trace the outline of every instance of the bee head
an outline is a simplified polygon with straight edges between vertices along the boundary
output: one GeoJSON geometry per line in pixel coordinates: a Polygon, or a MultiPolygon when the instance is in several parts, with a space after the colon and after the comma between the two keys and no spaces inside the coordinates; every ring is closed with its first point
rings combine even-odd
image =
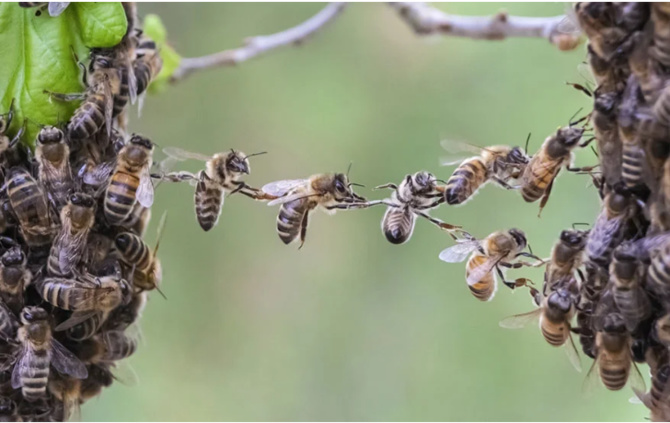
{"type": "Polygon", "coordinates": [[[573,303],[572,297],[570,293],[567,289],[562,288],[555,291],[551,293],[547,299],[547,304],[550,308],[561,311],[563,313],[568,313],[572,307],[573,303]]]}
{"type": "Polygon", "coordinates": [[[668,313],[656,320],[652,327],[651,332],[652,339],[660,344],[665,346],[670,347],[670,315],[668,313]]]}
{"type": "Polygon", "coordinates": [[[428,190],[432,188],[435,182],[435,178],[430,172],[421,171],[414,174],[412,178],[412,183],[414,190],[419,192],[428,190]]]}
{"type": "Polygon", "coordinates": [[[562,243],[572,247],[580,247],[584,245],[586,238],[584,231],[572,230],[563,230],[560,235],[560,240],[562,243]]]}
{"type": "Polygon", "coordinates": [[[518,245],[519,249],[523,249],[525,248],[527,244],[527,240],[524,232],[518,229],[514,228],[513,228],[508,231],[509,235],[513,238],[514,242],[518,245]]]}
{"type": "Polygon", "coordinates": [[[586,129],[579,127],[574,127],[570,126],[559,129],[558,134],[558,138],[566,148],[571,148],[577,145],[586,129]]]}
{"type": "Polygon", "coordinates": [[[147,138],[137,134],[133,134],[130,139],[128,143],[135,145],[140,146],[148,150],[153,150],[154,146],[154,144],[147,138]]]}
{"type": "Polygon", "coordinates": [[[627,244],[623,244],[615,249],[611,265],[612,267],[612,271],[617,278],[623,280],[632,280],[634,277],[638,269],[637,260],[630,250],[630,248],[627,244]]]}
{"type": "Polygon", "coordinates": [[[61,142],[64,137],[63,131],[56,127],[50,126],[44,126],[38,134],[37,140],[40,144],[57,143],[61,142]]]}
{"type": "Polygon", "coordinates": [[[24,324],[28,324],[33,323],[39,321],[43,321],[48,319],[48,315],[46,311],[42,308],[37,306],[28,306],[23,308],[20,315],[21,322],[24,324]]]}
{"type": "Polygon", "coordinates": [[[15,412],[16,408],[16,404],[14,401],[7,397],[2,396],[1,398],[0,396],[0,415],[11,415],[15,412]]]}
{"type": "Polygon", "coordinates": [[[620,313],[614,312],[616,313],[611,313],[605,316],[603,322],[603,331],[607,333],[618,334],[622,334],[627,331],[624,318],[620,313]]]}
{"type": "Polygon", "coordinates": [[[127,232],[123,232],[116,236],[115,240],[115,244],[118,250],[121,251],[127,251],[132,242],[132,234],[131,234],[127,232]]]}
{"type": "Polygon", "coordinates": [[[364,198],[355,194],[351,188],[353,184],[349,182],[346,174],[338,173],[333,176],[331,188],[331,192],[335,200],[341,202],[345,202],[350,203],[358,201],[365,201],[364,198]]]}
{"type": "Polygon", "coordinates": [[[516,146],[511,149],[507,156],[507,162],[517,164],[527,164],[529,161],[528,157],[525,153],[520,147],[516,146]]]}
{"type": "Polygon", "coordinates": [[[87,194],[83,193],[75,193],[70,195],[69,199],[70,203],[76,206],[80,206],[86,208],[93,208],[95,205],[95,201],[93,197],[87,194]]]}
{"type": "Polygon", "coordinates": [[[599,88],[594,93],[595,98],[594,105],[594,110],[602,114],[607,115],[611,115],[616,111],[616,107],[619,102],[618,99],[618,94],[615,92],[611,92],[601,93],[599,88]]]}
{"type": "Polygon", "coordinates": [[[243,153],[239,151],[231,150],[231,152],[226,159],[225,165],[227,170],[230,172],[240,174],[250,174],[250,169],[249,162],[247,158],[243,153]]]}
{"type": "Polygon", "coordinates": [[[25,255],[19,246],[14,246],[5,252],[0,259],[3,266],[15,266],[22,265],[26,259],[25,255]]]}
{"type": "Polygon", "coordinates": [[[620,213],[626,210],[630,204],[631,197],[629,192],[623,184],[616,184],[606,198],[606,205],[609,210],[615,213],[620,213]]]}

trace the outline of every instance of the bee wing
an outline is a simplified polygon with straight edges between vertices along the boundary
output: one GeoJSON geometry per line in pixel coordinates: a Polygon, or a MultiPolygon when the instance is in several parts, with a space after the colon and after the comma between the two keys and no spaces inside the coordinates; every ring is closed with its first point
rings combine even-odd
{"type": "Polygon", "coordinates": [[[587,254],[594,257],[599,257],[605,255],[611,247],[611,240],[618,239],[623,220],[621,217],[617,217],[609,219],[603,211],[597,219],[595,224],[589,236],[589,243],[587,240],[587,254]]]}
{"type": "Polygon", "coordinates": [[[510,316],[504,319],[499,322],[499,326],[503,328],[510,329],[518,329],[522,328],[526,326],[532,322],[537,322],[541,313],[541,308],[538,308],[529,312],[510,316]]]}
{"type": "Polygon", "coordinates": [[[116,165],[116,161],[114,159],[113,161],[105,162],[98,164],[94,169],[89,172],[83,173],[82,178],[84,183],[90,185],[98,186],[103,184],[109,177],[113,171],[116,165]]]}
{"type": "Polygon", "coordinates": [[[294,188],[304,185],[308,183],[308,179],[295,179],[293,180],[282,180],[269,183],[263,186],[261,189],[263,192],[271,195],[280,197],[284,195],[294,188]]]}
{"type": "Polygon", "coordinates": [[[593,395],[600,383],[599,368],[598,369],[599,356],[597,355],[590,368],[583,383],[582,388],[582,393],[588,397],[593,395]]]}
{"type": "Polygon", "coordinates": [[[140,183],[136,193],[136,197],[138,202],[144,207],[149,208],[152,206],[154,199],[154,189],[148,167],[142,173],[140,179],[140,183]]]}
{"type": "Polygon", "coordinates": [[[453,166],[461,163],[465,160],[472,157],[473,153],[478,156],[482,153],[482,148],[462,141],[447,139],[449,140],[442,140],[440,143],[443,148],[450,153],[449,156],[440,159],[440,164],[443,166],[453,166]]]}
{"type": "Polygon", "coordinates": [[[209,161],[212,157],[198,153],[192,152],[176,147],[167,147],[162,150],[167,156],[178,161],[182,161],[190,159],[204,161],[209,161]]]}
{"type": "MultiPolygon", "coordinates": [[[[504,256],[504,255],[489,256],[485,261],[478,266],[471,270],[466,280],[469,286],[474,285],[484,278],[487,274],[491,272],[496,265],[504,256]]],[[[495,279],[497,275],[493,275],[495,279]]]]}
{"type": "Polygon", "coordinates": [[[71,316],[57,326],[54,330],[58,332],[66,330],[75,326],[89,319],[94,315],[100,312],[92,310],[91,311],[73,312],[71,316]]]}
{"type": "Polygon", "coordinates": [[[582,32],[581,31],[575,11],[573,7],[568,7],[566,11],[565,17],[560,21],[557,27],[558,31],[565,34],[578,35],[582,32]]]}
{"type": "Polygon", "coordinates": [[[644,379],[635,361],[631,361],[631,369],[629,374],[629,378],[628,380],[630,385],[634,392],[646,392],[646,388],[645,384],[644,379]]]}
{"type": "Polygon", "coordinates": [[[77,379],[84,379],[88,377],[88,372],[83,362],[56,340],[52,338],[51,343],[51,365],[59,372],[77,379]]]}
{"type": "Polygon", "coordinates": [[[49,2],[48,5],[48,12],[51,17],[56,17],[63,13],[66,9],[69,6],[70,2],[49,2]]]}
{"type": "Polygon", "coordinates": [[[451,263],[457,263],[465,261],[471,253],[477,249],[479,245],[479,241],[473,240],[468,241],[460,241],[455,245],[448,248],[442,251],[439,255],[439,259],[446,262],[451,263]]]}
{"type": "Polygon", "coordinates": [[[13,389],[19,389],[22,385],[21,374],[23,369],[31,371],[29,365],[34,357],[34,353],[31,348],[23,346],[12,372],[11,380],[11,384],[13,389]]]}
{"type": "Polygon", "coordinates": [[[569,342],[564,345],[564,349],[569,360],[572,365],[578,372],[582,373],[581,361],[578,352],[571,334],[568,334],[568,338],[569,342]]]}
{"type": "Polygon", "coordinates": [[[103,94],[105,99],[105,108],[104,113],[106,126],[107,136],[111,138],[111,133],[113,125],[113,110],[114,96],[111,87],[110,82],[107,80],[102,83],[103,94]]]}
{"type": "Polygon", "coordinates": [[[116,381],[126,386],[130,387],[135,386],[139,383],[139,379],[137,374],[127,360],[122,360],[109,364],[109,368],[110,372],[116,381]]]}
{"type": "Polygon", "coordinates": [[[74,422],[78,422],[82,421],[81,414],[81,407],[78,395],[68,395],[63,399],[64,417],[64,421],[74,422]]]}
{"type": "Polygon", "coordinates": [[[127,64],[127,73],[129,93],[131,104],[135,104],[137,100],[137,81],[136,76],[134,72],[134,68],[129,58],[127,64]]]}
{"type": "MultiPolygon", "coordinates": [[[[88,231],[80,231],[72,237],[69,241],[62,244],[59,253],[58,261],[60,269],[63,274],[69,274],[72,270],[80,261],[84,252],[86,245],[86,240],[88,235],[88,231]]],[[[70,233],[63,230],[62,233],[70,233]]]]}

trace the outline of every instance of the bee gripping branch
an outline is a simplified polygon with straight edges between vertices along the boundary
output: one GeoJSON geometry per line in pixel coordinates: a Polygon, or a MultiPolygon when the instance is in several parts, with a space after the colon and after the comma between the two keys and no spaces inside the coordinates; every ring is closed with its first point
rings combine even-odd
{"type": "Polygon", "coordinates": [[[346,3],[335,3],[330,3],[315,15],[309,19],[296,26],[274,34],[247,38],[244,46],[234,49],[226,50],[209,55],[195,58],[183,58],[171,78],[171,82],[176,82],[182,80],[195,71],[218,67],[233,66],[281,47],[301,44],[327,24],[339,16],[346,6],[346,3]]]}
{"type": "Polygon", "coordinates": [[[450,15],[425,3],[395,2],[388,5],[396,10],[402,19],[419,35],[429,35],[438,34],[484,40],[501,40],[511,37],[545,38],[561,50],[573,50],[580,42],[580,34],[560,32],[559,28],[561,23],[567,18],[563,15],[551,17],[524,17],[510,16],[504,11],[488,17],[450,15]]]}

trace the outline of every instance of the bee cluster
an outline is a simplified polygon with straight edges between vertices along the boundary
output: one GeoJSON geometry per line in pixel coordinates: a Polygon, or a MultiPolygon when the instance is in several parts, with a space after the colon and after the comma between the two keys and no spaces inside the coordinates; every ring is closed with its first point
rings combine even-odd
{"type": "MultiPolygon", "coordinates": [[[[119,45],[109,48],[91,48],[88,67],[81,63],[85,88],[84,93],[44,93],[57,101],[82,101],[70,120],[61,127],[40,125],[34,152],[20,142],[26,125],[40,123],[27,121],[11,140],[7,133],[15,114],[14,101],[7,112],[0,116],[0,161],[3,184],[0,195],[0,421],[58,421],[70,419],[79,412],[80,404],[97,395],[115,380],[121,380],[118,363],[135,352],[138,341],[137,323],[147,299],[147,291],[158,288],[161,278],[161,266],[156,254],[142,239],[150,218],[154,192],[150,175],[153,147],[151,140],[139,135],[125,136],[127,106],[140,98],[163,65],[156,46],[136,25],[134,4],[124,4],[129,28],[119,45]]],[[[56,17],[68,3],[50,3],[49,14],[56,17]]],[[[38,17],[47,3],[21,3],[20,7],[34,7],[38,17]]]]}

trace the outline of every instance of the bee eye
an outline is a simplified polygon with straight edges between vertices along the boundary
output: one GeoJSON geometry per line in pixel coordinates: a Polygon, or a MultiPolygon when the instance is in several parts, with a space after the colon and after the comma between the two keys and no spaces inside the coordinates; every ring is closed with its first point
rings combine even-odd
{"type": "Polygon", "coordinates": [[[345,192],[345,188],[343,184],[338,180],[335,183],[335,187],[337,191],[341,193],[345,192]]]}

